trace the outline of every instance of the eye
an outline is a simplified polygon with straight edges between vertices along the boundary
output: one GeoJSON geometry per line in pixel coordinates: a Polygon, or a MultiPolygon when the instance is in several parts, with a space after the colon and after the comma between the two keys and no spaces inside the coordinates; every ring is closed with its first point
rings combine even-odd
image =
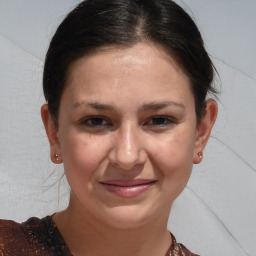
{"type": "Polygon", "coordinates": [[[102,128],[106,126],[110,125],[108,121],[107,121],[102,117],[96,117],[98,116],[94,117],[87,118],[83,120],[82,120],[81,124],[91,128],[102,128]]]}
{"type": "Polygon", "coordinates": [[[161,128],[164,127],[169,126],[175,123],[173,119],[169,117],[161,116],[154,116],[144,123],[144,125],[149,126],[157,127],[161,128]]]}

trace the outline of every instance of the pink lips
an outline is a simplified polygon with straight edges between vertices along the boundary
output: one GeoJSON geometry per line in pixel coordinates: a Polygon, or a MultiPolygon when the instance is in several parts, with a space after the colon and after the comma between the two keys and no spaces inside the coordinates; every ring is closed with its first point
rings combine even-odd
{"type": "Polygon", "coordinates": [[[155,184],[157,182],[154,180],[139,180],[127,181],[107,180],[109,181],[100,182],[107,191],[112,193],[118,196],[126,198],[130,198],[135,197],[139,195],[148,190],[151,186],[155,184]]]}

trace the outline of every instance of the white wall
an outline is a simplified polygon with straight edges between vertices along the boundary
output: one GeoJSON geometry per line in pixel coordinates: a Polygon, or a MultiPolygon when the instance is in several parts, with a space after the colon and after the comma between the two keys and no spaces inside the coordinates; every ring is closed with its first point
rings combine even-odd
{"type": "MultiPolygon", "coordinates": [[[[208,50],[219,72],[222,84],[219,106],[220,110],[218,120],[204,157],[203,163],[195,167],[188,186],[174,204],[170,220],[170,227],[177,238],[191,249],[205,256],[227,255],[238,256],[256,256],[256,110],[256,29],[256,1],[250,0],[184,0],[182,4],[195,19],[202,32],[208,50]]],[[[70,0],[0,0],[0,217],[21,221],[31,216],[43,216],[61,209],[66,205],[68,197],[68,187],[58,182],[63,172],[61,167],[57,168],[50,162],[48,144],[40,118],[40,107],[44,102],[41,85],[43,60],[48,43],[57,25],[63,18],[66,12],[80,1],[70,0]]]]}

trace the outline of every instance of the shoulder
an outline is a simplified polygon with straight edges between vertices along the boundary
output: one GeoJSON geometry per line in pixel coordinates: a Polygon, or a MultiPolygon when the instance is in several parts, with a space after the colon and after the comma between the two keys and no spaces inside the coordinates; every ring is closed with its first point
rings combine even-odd
{"type": "Polygon", "coordinates": [[[6,232],[14,232],[18,230],[20,225],[20,224],[11,220],[4,220],[0,219],[0,231],[1,237],[2,239],[2,235],[6,234],[6,232]]]}
{"type": "Polygon", "coordinates": [[[10,220],[0,220],[0,255],[6,256],[13,255],[25,256],[34,255],[39,253],[43,256],[49,255],[41,252],[42,246],[40,246],[40,240],[37,244],[35,239],[34,235],[37,235],[38,231],[42,229],[40,224],[41,220],[37,218],[33,217],[26,221],[27,222],[20,223],[10,220]]]}
{"type": "Polygon", "coordinates": [[[22,231],[20,227],[20,224],[10,220],[0,220],[0,251],[2,254],[2,251],[10,250],[10,248],[8,247],[12,246],[10,245],[16,243],[18,238],[23,236],[22,233],[22,231]]]}
{"type": "Polygon", "coordinates": [[[176,242],[176,238],[171,233],[172,239],[172,244],[171,249],[170,256],[198,256],[200,255],[196,254],[193,253],[184,246],[183,244],[179,243],[176,242]]]}
{"type": "Polygon", "coordinates": [[[26,247],[27,245],[26,239],[24,239],[24,235],[22,231],[21,226],[20,224],[10,220],[0,220],[0,255],[11,255],[17,252],[16,249],[21,246],[20,245],[22,242],[26,247]]]}
{"type": "Polygon", "coordinates": [[[179,247],[183,254],[180,255],[191,256],[200,256],[197,254],[195,254],[190,251],[182,244],[178,244],[179,247]]]}

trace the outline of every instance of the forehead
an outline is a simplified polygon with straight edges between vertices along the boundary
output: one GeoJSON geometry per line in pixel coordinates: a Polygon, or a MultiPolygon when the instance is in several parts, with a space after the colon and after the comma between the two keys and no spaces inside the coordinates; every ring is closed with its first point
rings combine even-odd
{"type": "Polygon", "coordinates": [[[79,99],[79,94],[84,96],[84,91],[88,96],[93,94],[98,97],[106,97],[115,94],[118,96],[122,92],[135,92],[140,93],[142,98],[148,93],[150,93],[155,96],[172,92],[173,95],[178,94],[181,99],[183,94],[191,93],[189,79],[178,63],[167,53],[163,47],[153,44],[139,43],[129,47],[120,47],[113,46],[105,47],[82,58],[72,64],[69,70],[66,85],[70,95],[75,94],[79,99]]]}

